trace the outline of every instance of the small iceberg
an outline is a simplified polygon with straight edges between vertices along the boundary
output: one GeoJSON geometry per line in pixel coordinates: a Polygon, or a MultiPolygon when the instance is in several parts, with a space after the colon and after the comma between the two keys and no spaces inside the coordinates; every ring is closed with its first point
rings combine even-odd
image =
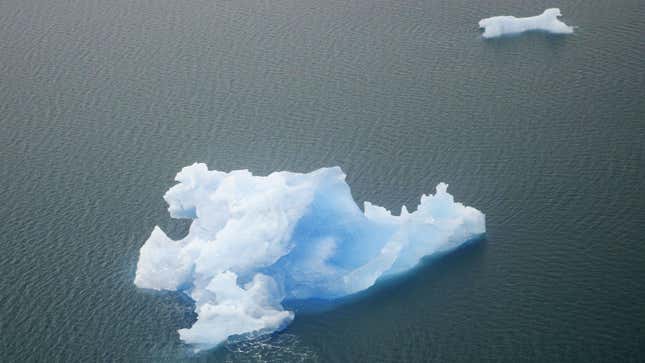
{"type": "Polygon", "coordinates": [[[512,16],[496,16],[479,20],[479,27],[484,29],[483,38],[493,38],[502,36],[522,33],[528,31],[543,31],[556,34],[573,34],[574,28],[557,19],[561,16],[561,12],[559,8],[551,8],[546,10],[540,15],[530,17],[520,18],[512,16]]]}
{"type": "Polygon", "coordinates": [[[194,301],[198,320],[189,328],[179,330],[179,337],[197,351],[214,347],[233,336],[251,338],[282,329],[294,319],[294,313],[285,309],[282,304],[285,299],[335,299],[367,289],[378,279],[411,270],[423,256],[439,256],[485,234],[485,216],[477,209],[455,202],[444,183],[437,185],[435,195],[422,195],[417,210],[409,212],[403,205],[399,216],[366,201],[362,211],[353,199],[344,174],[339,167],[325,168],[308,173],[274,172],[267,176],[256,176],[246,170],[227,172],[209,170],[205,164],[196,164],[184,168],[176,177],[177,184],[168,190],[164,196],[171,217],[193,220],[188,234],[177,242],[171,239],[157,226],[141,248],[134,283],[141,288],[182,291],[194,301]]]}

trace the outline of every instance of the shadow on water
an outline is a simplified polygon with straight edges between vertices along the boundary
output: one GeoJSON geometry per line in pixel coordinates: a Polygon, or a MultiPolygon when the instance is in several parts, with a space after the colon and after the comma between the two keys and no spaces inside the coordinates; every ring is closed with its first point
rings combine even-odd
{"type": "MultiPolygon", "coordinates": [[[[374,286],[349,296],[333,300],[313,299],[289,300],[283,302],[284,309],[295,311],[296,317],[294,324],[302,317],[318,317],[342,309],[355,309],[363,306],[385,301],[403,291],[408,291],[415,286],[424,285],[427,280],[450,275],[455,269],[459,270],[466,266],[472,266],[474,262],[482,257],[486,248],[486,236],[467,241],[454,250],[422,258],[417,266],[406,272],[395,276],[377,280],[374,286]]],[[[190,346],[183,344],[185,351],[185,358],[201,361],[293,361],[317,361],[319,357],[315,350],[302,341],[296,332],[288,326],[285,330],[264,335],[251,339],[243,337],[232,337],[225,343],[213,349],[196,353],[192,352],[190,346]]]]}
{"type": "Polygon", "coordinates": [[[421,258],[419,264],[410,270],[394,276],[378,279],[374,285],[367,289],[348,296],[330,300],[324,299],[311,299],[289,300],[284,301],[282,305],[288,310],[294,311],[297,317],[324,313],[342,307],[348,307],[378,300],[390,295],[394,292],[415,284],[420,280],[432,276],[439,276],[448,265],[467,260],[478,257],[484,252],[486,245],[486,237],[484,236],[467,241],[453,250],[421,258]]]}
{"type": "Polygon", "coordinates": [[[570,37],[575,37],[575,34],[555,34],[543,31],[530,31],[523,33],[505,35],[493,38],[481,38],[483,45],[491,49],[507,52],[509,50],[518,49],[522,49],[527,47],[532,48],[536,47],[555,50],[563,48],[566,44],[570,37]]]}

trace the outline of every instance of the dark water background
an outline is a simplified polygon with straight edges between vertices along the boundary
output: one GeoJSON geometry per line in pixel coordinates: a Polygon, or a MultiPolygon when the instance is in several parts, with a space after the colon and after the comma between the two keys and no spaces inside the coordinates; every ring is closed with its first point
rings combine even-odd
{"type": "Polygon", "coordinates": [[[645,3],[641,0],[484,1],[278,0],[133,0],[0,0],[0,361],[167,361],[190,359],[175,330],[192,324],[191,304],[176,294],[145,292],[132,285],[139,248],[157,223],[175,237],[186,231],[186,224],[169,220],[162,197],[179,168],[200,160],[221,171],[245,167],[259,174],[276,170],[309,171],[323,166],[340,165],[346,172],[355,197],[398,210],[401,205],[415,206],[419,196],[444,180],[457,198],[487,213],[488,240],[426,266],[399,283],[378,288],[334,310],[300,315],[284,333],[249,343],[234,344],[191,358],[196,360],[441,361],[645,361],[645,25],[645,3]],[[551,6],[560,6],[567,24],[579,26],[573,36],[531,35],[483,42],[476,24],[480,18],[501,14],[534,15],[551,6]]]}

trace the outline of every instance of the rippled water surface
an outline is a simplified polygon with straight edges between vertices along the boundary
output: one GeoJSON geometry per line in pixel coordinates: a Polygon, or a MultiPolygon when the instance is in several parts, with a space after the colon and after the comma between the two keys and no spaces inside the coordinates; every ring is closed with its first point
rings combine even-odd
{"type": "Polygon", "coordinates": [[[178,361],[468,361],[645,361],[645,353],[645,81],[645,7],[641,0],[483,1],[280,0],[274,1],[227,0],[195,1],[0,0],[0,361],[178,361]],[[345,171],[357,201],[369,200],[390,208],[416,205],[419,195],[444,180],[457,198],[487,213],[488,240],[424,265],[409,277],[373,289],[337,307],[299,313],[287,331],[252,342],[238,342],[195,356],[180,343],[176,330],[190,325],[194,318],[190,302],[179,294],[142,291],[132,284],[139,248],[157,223],[175,238],[185,232],[188,225],[169,219],[162,197],[179,168],[200,160],[217,169],[247,168],[258,174],[276,170],[309,171],[323,166],[340,165],[345,171]],[[578,26],[573,36],[534,34],[489,41],[481,40],[478,19],[499,14],[534,15],[553,5],[561,7],[566,23],[578,26]]]}

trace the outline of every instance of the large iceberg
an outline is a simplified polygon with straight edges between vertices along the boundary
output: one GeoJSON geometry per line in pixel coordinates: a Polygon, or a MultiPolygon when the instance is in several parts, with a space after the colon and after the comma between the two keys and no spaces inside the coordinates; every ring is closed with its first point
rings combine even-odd
{"type": "Polygon", "coordinates": [[[439,184],[434,195],[422,195],[417,211],[409,212],[404,205],[399,216],[366,201],[362,212],[354,201],[343,172],[339,167],[323,168],[310,173],[274,172],[267,176],[255,176],[245,169],[229,172],[209,171],[205,164],[196,163],[181,170],[176,177],[177,184],[164,194],[171,217],[193,219],[186,237],[178,241],[172,240],[156,226],[140,251],[135,280],[137,286],[142,288],[183,291],[194,300],[197,320],[191,328],[179,330],[180,339],[193,346],[196,351],[213,347],[233,336],[252,337],[282,329],[293,320],[294,314],[282,307],[283,300],[312,298],[333,299],[363,290],[373,285],[377,279],[406,271],[415,266],[421,257],[447,252],[470,240],[477,239],[485,233],[485,216],[480,211],[456,202],[443,183],[439,184]]]}
{"type": "Polygon", "coordinates": [[[520,18],[512,16],[497,16],[483,19],[479,21],[479,27],[484,29],[483,38],[492,38],[501,36],[521,33],[527,31],[542,31],[559,34],[568,34],[573,33],[573,27],[567,25],[558,19],[561,15],[560,9],[556,8],[547,9],[540,15],[530,17],[520,18]]]}

